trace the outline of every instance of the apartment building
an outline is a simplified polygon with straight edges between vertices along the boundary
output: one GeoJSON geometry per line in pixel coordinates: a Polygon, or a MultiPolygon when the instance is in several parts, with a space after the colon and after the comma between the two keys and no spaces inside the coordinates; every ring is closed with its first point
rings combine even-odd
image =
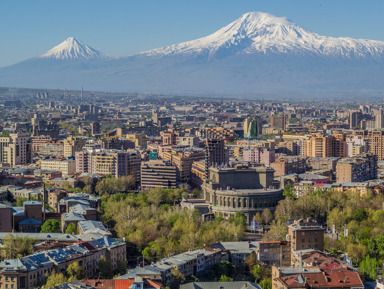
{"type": "Polygon", "coordinates": [[[258,260],[261,264],[277,266],[290,266],[291,262],[291,253],[290,244],[286,241],[259,241],[258,247],[256,251],[258,260]]]}
{"type": "Polygon", "coordinates": [[[337,182],[341,183],[346,182],[360,182],[369,180],[377,178],[377,155],[366,154],[368,155],[362,155],[358,157],[350,158],[346,158],[339,160],[336,166],[336,178],[337,182]]]}
{"type": "Polygon", "coordinates": [[[168,161],[177,168],[177,177],[178,181],[183,182],[188,182],[191,178],[192,162],[203,160],[205,157],[205,153],[203,149],[197,148],[189,147],[187,148],[172,148],[164,149],[162,154],[162,158],[168,161]]]}
{"type": "Polygon", "coordinates": [[[322,158],[329,157],[345,157],[347,151],[346,142],[346,138],[344,134],[325,135],[320,133],[313,133],[310,139],[306,140],[306,155],[310,157],[318,157],[322,158]]]}
{"type": "Polygon", "coordinates": [[[177,187],[176,179],[177,173],[177,167],[168,162],[160,160],[152,160],[148,162],[143,162],[141,165],[141,189],[148,189],[156,187],[173,188],[177,187]]]}
{"type": "Polygon", "coordinates": [[[191,147],[199,147],[199,138],[194,136],[177,136],[176,139],[176,144],[179,145],[185,145],[191,147]]]}
{"type": "Polygon", "coordinates": [[[286,117],[284,116],[280,116],[275,115],[271,116],[271,125],[272,129],[277,130],[285,130],[286,126],[286,117]]]}
{"type": "Polygon", "coordinates": [[[275,176],[282,176],[292,174],[298,174],[303,173],[305,172],[307,167],[306,162],[306,158],[301,157],[289,156],[285,156],[283,157],[279,157],[275,162],[271,163],[271,167],[275,170],[275,176]]]}
{"type": "Polygon", "coordinates": [[[192,163],[191,172],[191,183],[196,186],[199,187],[201,187],[206,175],[205,168],[206,170],[205,161],[195,161],[192,163]]]}
{"type": "Polygon", "coordinates": [[[138,182],[140,178],[140,172],[141,156],[135,151],[107,150],[98,149],[96,150],[92,150],[76,152],[76,173],[92,173],[105,175],[109,174],[115,177],[126,176],[131,175],[135,177],[138,182]]]}
{"type": "Polygon", "coordinates": [[[76,152],[81,151],[86,142],[86,139],[78,137],[71,136],[64,140],[64,157],[67,157],[74,156],[76,152]]]}
{"type": "Polygon", "coordinates": [[[12,134],[8,137],[0,137],[0,163],[7,164],[12,167],[12,166],[20,164],[26,164],[31,163],[32,159],[32,143],[29,134],[21,133],[15,133],[17,134],[12,134]]]}
{"type": "Polygon", "coordinates": [[[275,151],[273,150],[268,150],[267,148],[253,147],[252,148],[246,149],[243,150],[243,160],[249,162],[251,162],[257,164],[262,164],[266,166],[267,167],[271,167],[272,162],[275,162],[275,151]]]}
{"type": "Polygon", "coordinates": [[[288,233],[287,237],[291,245],[291,264],[297,263],[294,257],[296,251],[303,250],[307,249],[324,250],[324,229],[315,221],[311,218],[304,219],[296,220],[295,219],[294,223],[288,226],[288,233]]]}
{"type": "Polygon", "coordinates": [[[41,160],[40,165],[42,170],[58,171],[61,172],[63,177],[68,177],[66,176],[74,175],[76,172],[76,163],[74,159],[73,158],[71,159],[57,159],[45,160],[41,160]]]}
{"type": "Polygon", "coordinates": [[[74,244],[60,249],[50,250],[39,252],[22,258],[3,260],[0,264],[0,289],[31,289],[36,288],[45,283],[47,276],[54,271],[59,272],[64,272],[71,263],[78,262],[83,268],[86,278],[99,277],[98,264],[102,255],[111,263],[112,270],[116,271],[117,267],[120,262],[125,262],[126,258],[126,244],[122,241],[105,237],[98,239],[74,244]]]}
{"type": "Polygon", "coordinates": [[[384,131],[370,131],[366,137],[368,141],[369,147],[369,153],[373,154],[377,156],[378,161],[384,160],[384,131]]]}

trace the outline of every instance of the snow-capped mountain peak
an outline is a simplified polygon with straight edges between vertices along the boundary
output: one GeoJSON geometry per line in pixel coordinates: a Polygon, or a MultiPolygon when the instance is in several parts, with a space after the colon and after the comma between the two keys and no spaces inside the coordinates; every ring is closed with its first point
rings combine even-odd
{"type": "Polygon", "coordinates": [[[378,41],[347,38],[338,38],[322,36],[305,29],[283,17],[278,17],[267,13],[259,12],[251,12],[242,15],[241,17],[210,35],[194,40],[144,52],[143,55],[157,56],[190,54],[205,54],[213,57],[218,56],[228,56],[238,54],[246,54],[259,53],[263,54],[278,53],[304,55],[333,56],[349,58],[353,57],[364,58],[369,57],[382,58],[384,51],[384,42],[378,41]]]}
{"type": "Polygon", "coordinates": [[[40,56],[40,58],[51,58],[59,60],[85,60],[105,57],[104,54],[88,46],[81,41],[73,37],[68,37],[66,40],[40,56]]]}

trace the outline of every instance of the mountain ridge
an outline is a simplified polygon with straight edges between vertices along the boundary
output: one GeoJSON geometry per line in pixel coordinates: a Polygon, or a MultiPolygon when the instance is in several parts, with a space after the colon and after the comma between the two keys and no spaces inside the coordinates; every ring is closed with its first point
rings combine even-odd
{"type": "Polygon", "coordinates": [[[192,92],[240,94],[265,93],[294,93],[299,92],[304,95],[315,91],[326,94],[330,91],[346,91],[355,90],[363,91],[384,90],[384,68],[382,64],[384,59],[384,42],[371,40],[355,39],[345,37],[337,38],[319,35],[299,26],[286,18],[260,12],[251,12],[244,15],[208,36],[185,42],[151,50],[130,56],[117,58],[109,57],[74,38],[69,38],[39,57],[32,58],[5,68],[0,68],[0,86],[63,88],[73,89],[83,86],[93,90],[105,90],[170,93],[188,93],[192,92]]]}

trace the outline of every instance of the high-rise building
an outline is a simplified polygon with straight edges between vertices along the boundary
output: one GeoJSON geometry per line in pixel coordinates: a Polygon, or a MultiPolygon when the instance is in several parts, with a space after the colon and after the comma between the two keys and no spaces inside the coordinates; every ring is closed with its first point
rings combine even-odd
{"type": "Polygon", "coordinates": [[[95,121],[96,122],[92,122],[91,125],[91,130],[92,136],[99,135],[101,131],[100,130],[101,127],[99,122],[95,121]]]}
{"type": "Polygon", "coordinates": [[[23,133],[19,133],[15,134],[12,134],[8,137],[0,137],[0,163],[7,164],[11,166],[20,164],[24,164],[31,163],[32,159],[32,142],[29,134],[23,133]]]}
{"type": "Polygon", "coordinates": [[[379,161],[384,160],[384,132],[382,131],[369,131],[367,137],[369,148],[369,152],[372,154],[376,155],[379,161]]]}
{"type": "Polygon", "coordinates": [[[67,157],[74,156],[76,152],[81,151],[86,142],[86,139],[78,137],[71,136],[64,140],[64,157],[67,157]]]}
{"type": "Polygon", "coordinates": [[[306,156],[313,157],[318,157],[322,158],[331,157],[346,157],[346,138],[344,134],[325,135],[320,133],[313,133],[310,139],[306,140],[306,147],[305,152],[306,150],[306,156]]]}
{"type": "Polygon", "coordinates": [[[355,135],[353,136],[349,136],[346,140],[346,156],[349,157],[353,157],[364,154],[369,152],[369,149],[368,142],[363,136],[355,135]]]}
{"type": "Polygon", "coordinates": [[[177,172],[176,166],[164,161],[160,160],[152,160],[148,162],[143,162],[141,166],[141,189],[148,189],[157,187],[172,188],[177,188],[176,178],[177,172]]]}
{"type": "Polygon", "coordinates": [[[360,122],[362,119],[362,114],[360,110],[356,110],[358,111],[350,111],[349,116],[349,125],[351,129],[355,128],[356,127],[360,127],[360,122]]]}
{"type": "Polygon", "coordinates": [[[271,116],[271,125],[272,129],[277,130],[285,130],[286,126],[286,117],[284,116],[278,116],[275,115],[271,116]]]}
{"type": "Polygon", "coordinates": [[[223,139],[214,139],[208,138],[206,141],[206,164],[208,167],[211,166],[219,166],[227,164],[229,161],[229,153],[225,147],[223,139]]]}
{"type": "Polygon", "coordinates": [[[384,111],[380,110],[375,114],[375,129],[380,129],[384,128],[384,119],[383,112],[384,111]]]}
{"type": "Polygon", "coordinates": [[[256,117],[249,117],[244,120],[243,128],[244,130],[244,138],[251,138],[249,139],[260,137],[258,136],[262,134],[262,120],[256,117]]]}
{"type": "Polygon", "coordinates": [[[314,133],[310,139],[306,140],[306,155],[312,157],[331,157],[333,153],[332,142],[333,144],[333,137],[330,135],[325,135],[318,133],[314,133]]]}

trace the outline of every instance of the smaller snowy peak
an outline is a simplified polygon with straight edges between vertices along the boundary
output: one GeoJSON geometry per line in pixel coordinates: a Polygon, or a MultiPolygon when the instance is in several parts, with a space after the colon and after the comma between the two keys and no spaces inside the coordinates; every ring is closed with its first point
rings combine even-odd
{"type": "Polygon", "coordinates": [[[104,54],[88,46],[81,41],[73,37],[69,37],[63,42],[53,48],[47,52],[40,56],[40,58],[48,58],[60,60],[85,60],[98,58],[102,58],[106,57],[104,54]]]}

